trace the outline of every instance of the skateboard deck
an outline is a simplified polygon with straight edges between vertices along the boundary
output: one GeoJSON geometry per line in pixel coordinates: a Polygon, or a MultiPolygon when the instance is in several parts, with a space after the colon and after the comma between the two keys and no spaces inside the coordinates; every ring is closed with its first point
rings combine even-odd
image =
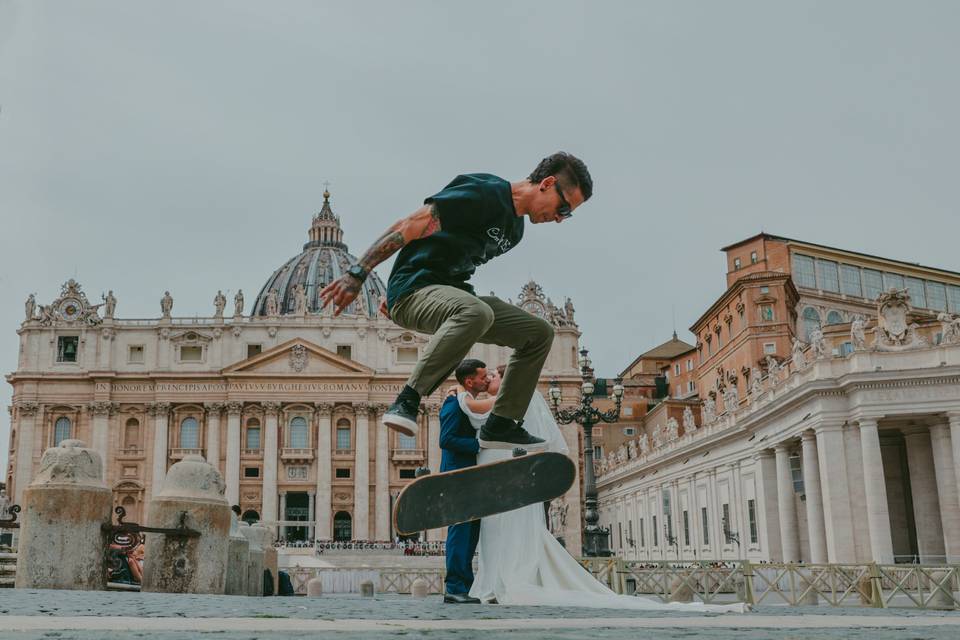
{"type": "Polygon", "coordinates": [[[406,486],[398,496],[394,506],[393,517],[395,530],[403,536],[429,529],[444,527],[520,508],[530,504],[547,501],[564,494],[574,482],[575,468],[573,461],[563,454],[550,452],[517,455],[509,459],[442,473],[423,475],[406,486]]]}

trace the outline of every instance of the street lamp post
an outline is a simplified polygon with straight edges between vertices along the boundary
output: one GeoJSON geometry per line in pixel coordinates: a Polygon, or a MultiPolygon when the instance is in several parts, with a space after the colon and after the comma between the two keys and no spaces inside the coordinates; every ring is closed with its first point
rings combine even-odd
{"type": "Polygon", "coordinates": [[[619,421],[623,392],[622,378],[617,377],[612,391],[615,407],[609,411],[603,412],[593,407],[594,379],[587,348],[580,351],[579,362],[582,380],[580,399],[580,405],[565,409],[560,408],[561,390],[557,381],[551,379],[549,392],[554,415],[560,424],[575,422],[581,425],[584,435],[584,487],[585,499],[584,510],[583,555],[587,557],[607,556],[611,555],[609,548],[609,529],[598,525],[597,493],[593,458],[592,431],[594,425],[601,422],[612,423],[619,421]]]}

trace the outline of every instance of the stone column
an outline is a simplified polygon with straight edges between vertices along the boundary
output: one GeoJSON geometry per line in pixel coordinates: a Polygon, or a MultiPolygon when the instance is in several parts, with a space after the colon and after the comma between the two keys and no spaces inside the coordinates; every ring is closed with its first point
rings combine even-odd
{"type": "Polygon", "coordinates": [[[315,539],[314,535],[315,531],[314,523],[316,519],[315,512],[315,490],[308,490],[308,516],[307,535],[308,541],[312,543],[315,539]]]}
{"type": "Polygon", "coordinates": [[[756,504],[757,508],[756,516],[760,535],[759,540],[761,548],[772,561],[782,560],[782,545],[777,504],[777,473],[774,449],[764,449],[756,454],[757,475],[759,479],[756,504]]]}
{"type": "Polygon", "coordinates": [[[856,561],[853,514],[850,502],[850,494],[844,445],[843,423],[827,423],[816,426],[817,451],[818,455],[828,560],[832,563],[850,563],[856,561]]]}
{"type": "Polygon", "coordinates": [[[93,417],[92,424],[92,437],[91,448],[100,453],[106,469],[109,458],[109,420],[116,412],[117,404],[109,401],[97,401],[89,403],[88,408],[93,417]]]}
{"type": "Polygon", "coordinates": [[[806,499],[807,521],[811,556],[810,563],[821,564],[827,562],[827,547],[825,533],[824,514],[822,496],[821,492],[817,442],[815,434],[811,431],[804,431],[801,436],[802,448],[802,466],[806,499]]]}
{"type": "Polygon", "coordinates": [[[775,455],[777,479],[777,496],[778,516],[781,538],[782,558],[784,562],[800,562],[801,558],[798,531],[798,521],[795,506],[794,489],[789,457],[789,445],[785,443],[777,443],[775,447],[775,455]]]}
{"type": "Polygon", "coordinates": [[[389,482],[390,478],[389,467],[388,428],[380,422],[380,417],[386,409],[386,405],[377,405],[375,414],[376,444],[376,479],[375,512],[376,521],[375,534],[375,539],[379,541],[387,541],[391,540],[390,531],[391,514],[390,509],[389,482]]]}
{"type": "Polygon", "coordinates": [[[939,562],[945,551],[942,523],[939,512],[939,499],[935,474],[933,454],[928,430],[921,426],[911,426],[903,430],[907,456],[908,467],[918,549],[921,562],[939,562]]]}
{"type": "Polygon", "coordinates": [[[170,407],[170,403],[162,402],[154,402],[147,405],[148,413],[154,417],[154,427],[153,464],[151,480],[151,496],[155,496],[159,493],[167,472],[168,448],[168,422],[170,407]]]}
{"type": "Polygon", "coordinates": [[[355,441],[353,538],[359,540],[366,540],[370,538],[369,527],[369,455],[369,412],[370,406],[366,403],[354,403],[355,415],[356,434],[355,441]]]}
{"type": "Polygon", "coordinates": [[[227,434],[225,472],[226,498],[231,506],[239,504],[240,459],[241,443],[241,415],[243,406],[243,402],[230,402],[226,404],[227,416],[227,434]]]}
{"type": "Polygon", "coordinates": [[[946,413],[949,426],[952,449],[956,479],[958,493],[960,493],[960,411],[946,413]]]}
{"type": "MultiPolygon", "coordinates": [[[[440,428],[439,413],[440,405],[436,404],[431,404],[426,406],[426,411],[428,419],[427,444],[428,454],[428,466],[432,473],[439,473],[441,464],[440,435],[440,428]]],[[[427,540],[434,541],[438,541],[444,539],[444,531],[441,529],[433,529],[426,532],[427,540]]]]}
{"type": "Polygon", "coordinates": [[[17,433],[16,474],[14,480],[14,488],[13,499],[14,503],[24,505],[23,499],[24,491],[30,483],[32,478],[32,470],[35,423],[39,407],[36,403],[28,402],[21,402],[16,406],[17,418],[17,433]]]}
{"type": "Polygon", "coordinates": [[[204,404],[207,416],[206,433],[206,460],[219,471],[220,469],[220,417],[224,404],[215,402],[204,404]]]}
{"type": "Polygon", "coordinates": [[[958,562],[960,555],[960,497],[957,490],[955,463],[953,456],[948,425],[943,422],[930,426],[930,434],[942,528],[943,532],[945,553],[948,563],[958,562]]]}
{"type": "Polygon", "coordinates": [[[878,421],[873,418],[861,418],[859,422],[860,437],[865,494],[872,558],[873,562],[885,564],[893,563],[893,547],[885,480],[878,430],[878,421]]]}
{"type": "Polygon", "coordinates": [[[331,441],[332,419],[332,404],[316,404],[318,424],[316,457],[317,461],[317,473],[315,519],[315,531],[316,539],[323,540],[332,540],[331,514],[332,506],[332,494],[331,489],[332,477],[332,460],[331,441]]]}
{"type": "Polygon", "coordinates": [[[265,431],[263,457],[263,469],[264,473],[262,497],[262,520],[266,523],[272,525],[278,520],[277,495],[278,467],[278,414],[281,403],[269,401],[261,403],[265,413],[264,427],[265,431]]]}
{"type": "MultiPolygon", "coordinates": [[[[286,521],[286,505],[287,491],[282,490],[279,492],[280,502],[278,520],[282,521],[286,521]]],[[[285,524],[279,524],[279,535],[281,540],[286,540],[287,528],[285,524]]]]}

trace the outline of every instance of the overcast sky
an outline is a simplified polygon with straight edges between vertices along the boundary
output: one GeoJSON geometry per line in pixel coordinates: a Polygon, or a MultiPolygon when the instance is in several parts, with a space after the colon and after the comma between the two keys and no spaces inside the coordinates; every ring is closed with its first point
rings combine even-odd
{"type": "MultiPolygon", "coordinates": [[[[583,157],[595,177],[595,196],[563,225],[528,226],[522,245],[479,270],[476,289],[515,298],[522,284],[533,277],[556,302],[570,295],[599,375],[614,375],[639,353],[687,328],[723,290],[725,269],[720,247],[762,231],[960,271],[958,200],[960,2],[681,2],[527,1],[173,2],[0,0],[0,370],[15,370],[23,301],[31,291],[46,305],[68,278],[77,277],[93,303],[113,288],[120,318],[157,317],[164,289],[175,297],[174,315],[211,315],[213,294],[244,288],[249,303],[272,270],[299,251],[327,180],[352,253],[358,256],[383,229],[461,172],[485,171],[518,181],[545,155],[562,148],[583,157]]],[[[9,415],[0,411],[0,465],[6,466],[9,415]]],[[[10,386],[2,385],[0,404],[10,404],[10,386]]]]}

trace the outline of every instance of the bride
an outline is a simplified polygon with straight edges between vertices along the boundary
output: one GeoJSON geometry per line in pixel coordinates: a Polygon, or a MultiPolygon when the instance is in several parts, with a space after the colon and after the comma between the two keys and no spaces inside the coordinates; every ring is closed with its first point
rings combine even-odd
{"type": "MultiPolygon", "coordinates": [[[[514,605],[540,605],[630,609],[712,612],[743,612],[748,609],[741,603],[726,605],[663,603],[640,597],[616,594],[597,580],[574,559],[546,528],[543,504],[537,503],[516,510],[482,519],[478,549],[479,554],[478,571],[469,595],[485,602],[514,605]]],[[[539,392],[535,392],[524,418],[523,425],[531,434],[546,440],[546,450],[568,454],[566,443],[545,401],[539,392]]],[[[475,428],[482,426],[493,404],[503,372],[502,365],[493,376],[488,391],[490,398],[478,401],[463,390],[458,393],[459,406],[475,428]]],[[[508,450],[480,448],[477,464],[484,464],[508,458],[513,454],[508,450]]]]}

